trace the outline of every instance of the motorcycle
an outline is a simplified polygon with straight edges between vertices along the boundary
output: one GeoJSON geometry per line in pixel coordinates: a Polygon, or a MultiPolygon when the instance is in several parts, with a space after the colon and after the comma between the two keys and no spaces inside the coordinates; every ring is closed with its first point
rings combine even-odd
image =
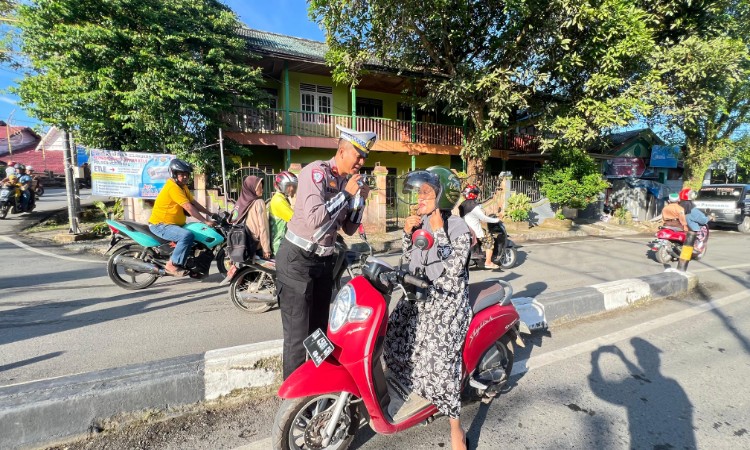
{"type": "MultiPolygon", "coordinates": [[[[649,244],[655,255],[656,260],[662,264],[667,264],[680,258],[685,240],[687,235],[682,229],[673,227],[660,227],[656,234],[656,239],[649,244]]],[[[701,260],[706,253],[709,234],[709,229],[707,225],[703,225],[698,232],[693,248],[692,259],[701,260]]]]}
{"type": "MultiPolygon", "coordinates": [[[[394,290],[403,292],[407,297],[401,301],[420,301],[419,290],[415,293],[410,287],[425,289],[430,285],[424,278],[407,273],[371,256],[367,260],[361,275],[354,278],[339,291],[332,304],[327,334],[318,329],[304,342],[309,359],[283,382],[278,392],[283,401],[276,415],[272,431],[272,445],[274,449],[324,448],[347,449],[361,424],[368,422],[376,433],[392,434],[432,420],[439,414],[434,405],[399,384],[383,365],[381,357],[384,348],[389,312],[387,299],[394,290]]],[[[463,391],[488,402],[497,395],[509,380],[514,359],[514,343],[524,346],[519,334],[529,332],[510,300],[513,292],[510,284],[501,280],[489,280],[469,286],[474,316],[468,328],[463,351],[463,391]]],[[[427,232],[416,231],[412,239],[416,248],[427,249],[432,245],[427,232]]]]}
{"type": "Polygon", "coordinates": [[[38,176],[34,176],[33,179],[32,184],[32,188],[36,198],[37,199],[43,196],[44,192],[45,192],[41,180],[38,176]]]}
{"type": "MultiPolygon", "coordinates": [[[[494,238],[493,250],[491,260],[502,269],[511,269],[517,264],[517,251],[515,245],[508,235],[506,228],[502,222],[496,223],[488,223],[488,228],[489,232],[494,238]]],[[[484,268],[486,257],[485,251],[482,248],[481,242],[478,241],[472,248],[469,267],[484,268]]]]}
{"type": "MultiPolygon", "coordinates": [[[[167,275],[165,267],[174,249],[175,243],[161,238],[153,234],[147,225],[132,221],[111,219],[106,221],[112,233],[110,244],[107,254],[114,249],[107,262],[107,274],[115,284],[125,289],[134,290],[144,289],[150,286],[160,277],[167,275]],[[123,245],[119,245],[123,240],[127,240],[123,245]]],[[[229,214],[225,213],[211,216],[218,224],[213,228],[198,222],[188,223],[182,227],[193,233],[195,239],[185,266],[190,278],[199,279],[207,277],[212,263],[218,250],[225,241],[226,232],[229,226],[227,221],[229,214]]]]}
{"type": "Polygon", "coordinates": [[[35,207],[35,202],[31,201],[29,206],[25,210],[22,206],[21,197],[16,195],[16,189],[21,189],[7,184],[0,187],[0,219],[5,219],[9,213],[14,214],[18,214],[26,212],[31,212],[35,207]]]}
{"type": "MultiPolygon", "coordinates": [[[[277,300],[275,283],[276,269],[276,264],[274,260],[267,260],[256,257],[252,260],[240,264],[238,269],[231,278],[229,289],[230,298],[235,307],[244,312],[260,314],[267,311],[276,305],[277,300]]],[[[359,252],[349,249],[341,235],[337,236],[334,253],[335,259],[333,274],[336,288],[340,289],[341,279],[346,271],[351,279],[360,271],[367,257],[373,254],[373,250],[368,241],[364,230],[360,224],[359,231],[360,237],[368,247],[368,252],[359,252]]]]}

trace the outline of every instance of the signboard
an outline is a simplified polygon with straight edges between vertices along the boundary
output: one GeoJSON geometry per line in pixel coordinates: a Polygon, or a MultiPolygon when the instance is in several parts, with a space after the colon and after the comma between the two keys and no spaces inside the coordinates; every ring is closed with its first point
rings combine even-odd
{"type": "Polygon", "coordinates": [[[89,159],[92,183],[92,194],[97,195],[115,197],[146,198],[150,199],[155,198],[169,177],[168,167],[169,163],[175,156],[166,154],[142,153],[91,149],[89,159]]]}
{"type": "Polygon", "coordinates": [[[653,145],[651,153],[650,167],[669,168],[677,168],[680,151],[680,146],[671,146],[653,145]]]}
{"type": "Polygon", "coordinates": [[[80,146],[76,146],[76,162],[77,166],[81,166],[85,163],[89,163],[89,157],[88,152],[84,147],[80,146]]]}
{"type": "Polygon", "coordinates": [[[646,167],[643,159],[635,157],[618,157],[612,159],[607,162],[606,175],[614,177],[640,177],[645,171],[646,167]]]}

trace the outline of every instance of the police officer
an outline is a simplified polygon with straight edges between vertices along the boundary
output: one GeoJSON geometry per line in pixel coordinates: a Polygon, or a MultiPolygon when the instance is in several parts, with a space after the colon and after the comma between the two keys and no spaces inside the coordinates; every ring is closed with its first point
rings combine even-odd
{"type": "Polygon", "coordinates": [[[304,167],[298,178],[298,188],[293,217],[288,224],[287,231],[276,256],[277,278],[277,295],[281,312],[284,338],[283,351],[283,374],[284,380],[305,361],[304,339],[319,328],[325,333],[328,325],[329,306],[333,289],[334,246],[338,230],[342,229],[349,235],[353,235],[361,222],[364,206],[369,190],[367,185],[360,186],[361,178],[358,172],[378,136],[371,132],[359,132],[336,125],[341,132],[335,157],[327,161],[315,161],[304,167]]]}

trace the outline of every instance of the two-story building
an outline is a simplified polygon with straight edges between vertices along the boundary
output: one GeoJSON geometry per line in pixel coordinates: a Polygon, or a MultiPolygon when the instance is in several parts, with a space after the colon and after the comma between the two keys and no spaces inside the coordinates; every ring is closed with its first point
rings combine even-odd
{"type": "MultiPolygon", "coordinates": [[[[267,108],[261,109],[238,105],[234,114],[227,118],[229,126],[226,136],[253,150],[251,161],[242,161],[272,171],[282,170],[294,163],[304,164],[319,159],[329,159],[337,145],[337,124],[350,128],[375,131],[379,138],[366,163],[366,170],[377,164],[388,167],[390,173],[397,174],[438,164],[461,170],[466,167],[459,153],[466,142],[467,128],[465,122],[443,115],[439,110],[423,111],[415,106],[415,97],[422,85],[418,77],[384,67],[370,67],[355,89],[332,82],[331,69],[325,62],[326,43],[244,28],[240,33],[246,40],[250,51],[261,58],[252,61],[262,69],[265,91],[268,95],[267,108]]],[[[534,137],[519,130],[496,139],[486,171],[493,173],[507,170],[529,174],[539,162],[538,145],[534,137]]]]}

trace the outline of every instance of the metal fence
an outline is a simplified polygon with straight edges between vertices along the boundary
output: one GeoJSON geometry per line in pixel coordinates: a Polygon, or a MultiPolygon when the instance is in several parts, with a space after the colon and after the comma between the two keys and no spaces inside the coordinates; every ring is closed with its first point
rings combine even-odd
{"type": "Polygon", "coordinates": [[[540,184],[538,181],[530,180],[511,180],[511,191],[518,193],[522,193],[529,197],[532,203],[536,202],[542,199],[542,196],[540,188],[540,184]]]}
{"type": "MultiPolygon", "coordinates": [[[[403,183],[406,174],[400,175],[386,175],[386,231],[392,231],[403,227],[404,220],[409,214],[409,205],[400,200],[403,183]]],[[[228,198],[235,203],[239,198],[244,178],[250,175],[258,176],[264,178],[264,199],[268,200],[272,196],[275,173],[271,169],[260,167],[242,167],[228,175],[228,198]]],[[[479,179],[475,177],[462,180],[462,186],[471,183],[481,185],[480,202],[487,200],[494,196],[502,181],[502,176],[481,175],[479,179]]],[[[539,187],[541,183],[531,180],[511,180],[511,191],[526,194],[534,202],[539,201],[542,197],[539,187]]]]}

